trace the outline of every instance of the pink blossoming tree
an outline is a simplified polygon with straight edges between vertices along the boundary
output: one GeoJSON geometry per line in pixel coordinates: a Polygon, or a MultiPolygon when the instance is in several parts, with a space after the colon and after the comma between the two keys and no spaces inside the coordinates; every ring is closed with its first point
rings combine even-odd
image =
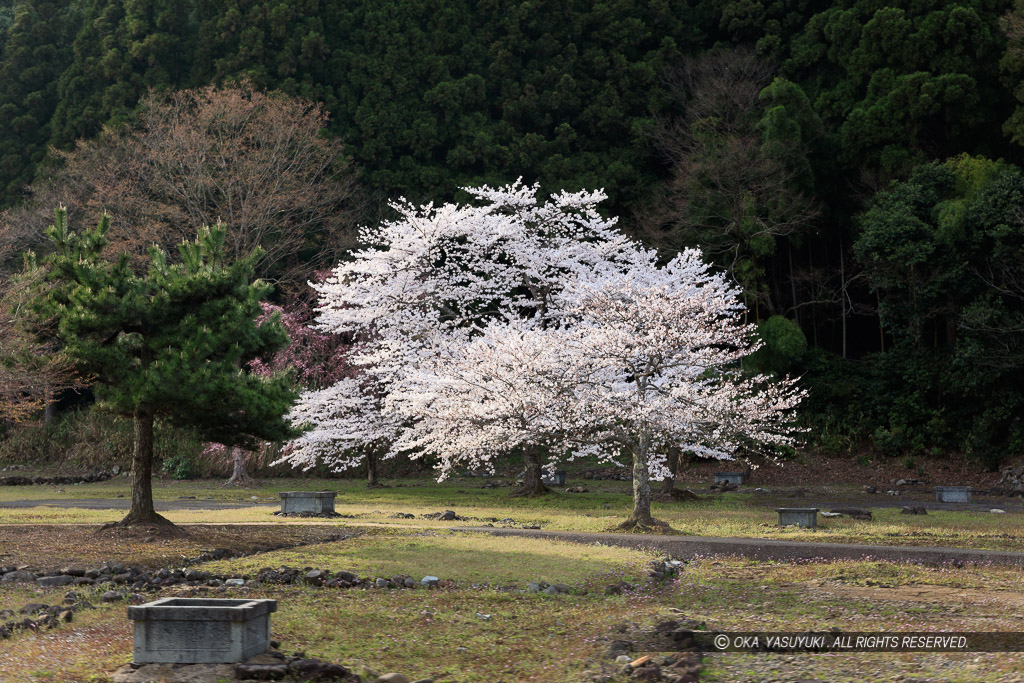
{"type": "Polygon", "coordinates": [[[297,442],[290,458],[308,463],[325,441],[390,443],[387,453],[436,456],[441,478],[458,465],[492,469],[495,460],[513,451],[570,459],[586,455],[610,461],[627,454],[633,462],[634,509],[626,527],[652,527],[650,480],[663,478],[668,448],[681,448],[705,457],[730,458],[739,449],[794,444],[790,414],[802,396],[791,381],[743,376],[738,361],[756,349],[751,327],[743,323],[739,293],[703,263],[697,251],[686,251],[664,267],[657,265],[654,253],[630,241],[596,212],[601,193],[560,194],[543,203],[536,199],[537,189],[514,185],[500,190],[478,189],[476,206],[414,207],[396,204],[401,217],[366,235],[380,246],[356,254],[320,286],[320,324],[326,331],[370,333],[371,341],[357,358],[376,385],[372,397],[361,396],[351,384],[303,395],[291,416],[312,429],[297,442]]]}

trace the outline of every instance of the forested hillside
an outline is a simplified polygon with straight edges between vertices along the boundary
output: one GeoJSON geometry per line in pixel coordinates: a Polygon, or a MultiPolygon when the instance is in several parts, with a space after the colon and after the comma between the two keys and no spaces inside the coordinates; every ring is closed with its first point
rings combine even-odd
{"type": "Polygon", "coordinates": [[[840,0],[826,4],[800,0],[420,0],[343,2],[329,0],[0,0],[0,203],[12,221],[34,200],[32,187],[52,178],[76,143],[131,122],[146,92],[240,82],[322,103],[330,115],[326,132],[351,160],[360,189],[362,221],[375,221],[385,213],[385,199],[403,196],[414,202],[460,198],[460,186],[538,181],[545,190],[604,188],[610,197],[605,207],[629,231],[669,256],[685,246],[699,246],[741,286],[767,346],[754,358],[766,372],[801,374],[811,396],[804,406],[813,444],[852,453],[864,445],[889,454],[962,452],[991,466],[1024,450],[1024,172],[1024,4],[1004,0],[840,0]]]}

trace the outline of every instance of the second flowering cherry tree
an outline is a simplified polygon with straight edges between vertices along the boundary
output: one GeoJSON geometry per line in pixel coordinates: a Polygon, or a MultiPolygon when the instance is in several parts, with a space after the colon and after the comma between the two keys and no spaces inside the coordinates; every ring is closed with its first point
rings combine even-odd
{"type": "Polygon", "coordinates": [[[553,302],[557,324],[528,329],[519,321],[491,325],[483,335],[460,345],[456,343],[409,377],[414,390],[393,399],[403,413],[420,418],[419,428],[405,432],[399,446],[432,452],[449,468],[455,461],[487,461],[519,441],[541,443],[564,458],[591,454],[610,461],[625,453],[633,462],[634,509],[624,528],[661,526],[651,513],[651,480],[666,477],[665,456],[672,446],[705,457],[728,459],[738,450],[795,444],[791,413],[803,395],[791,381],[745,376],[739,371],[739,359],[756,349],[751,327],[742,322],[738,293],[703,263],[697,251],[687,251],[662,268],[655,265],[652,254],[637,249],[632,267],[624,272],[583,276],[566,285],[553,302]]]}

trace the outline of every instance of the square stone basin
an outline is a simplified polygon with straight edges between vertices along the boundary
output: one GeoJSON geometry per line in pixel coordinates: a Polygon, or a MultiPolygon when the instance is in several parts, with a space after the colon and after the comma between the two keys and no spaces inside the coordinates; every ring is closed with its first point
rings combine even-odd
{"type": "Polygon", "coordinates": [[[970,503],[972,499],[972,487],[968,486],[937,486],[933,488],[938,502],[951,503],[970,503]]]}
{"type": "Polygon", "coordinates": [[[289,491],[280,493],[281,503],[281,513],[285,514],[306,513],[322,514],[323,513],[335,513],[334,502],[336,491],[289,491]]]}
{"type": "Polygon", "coordinates": [[[714,483],[728,483],[738,486],[744,483],[746,475],[742,472],[719,472],[714,474],[714,483]]]}
{"type": "Polygon", "coordinates": [[[134,663],[235,663],[268,651],[270,640],[270,614],[277,610],[277,600],[255,599],[167,598],[128,608],[128,618],[134,621],[134,663]]]}
{"type": "Polygon", "coordinates": [[[550,475],[545,474],[542,478],[542,482],[547,485],[564,485],[566,481],[566,471],[556,471],[550,475]]]}
{"type": "Polygon", "coordinates": [[[778,520],[779,526],[785,526],[794,525],[807,528],[816,528],[818,508],[777,508],[778,520]]]}

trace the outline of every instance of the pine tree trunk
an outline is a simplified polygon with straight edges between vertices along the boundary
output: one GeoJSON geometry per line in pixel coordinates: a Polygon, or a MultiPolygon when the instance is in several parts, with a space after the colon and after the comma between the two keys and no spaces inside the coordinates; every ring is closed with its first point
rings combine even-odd
{"type": "Polygon", "coordinates": [[[649,468],[650,435],[646,433],[641,433],[638,446],[633,449],[633,485],[634,505],[633,514],[619,527],[623,529],[641,529],[655,527],[667,527],[666,523],[651,517],[651,503],[652,495],[649,468]]]}
{"type": "Polygon", "coordinates": [[[370,452],[366,455],[367,471],[367,487],[372,488],[380,486],[378,478],[378,455],[374,452],[370,452]]]}
{"type": "Polygon", "coordinates": [[[512,496],[527,496],[531,497],[547,493],[549,490],[542,480],[542,467],[538,451],[535,446],[526,446],[523,450],[524,461],[526,466],[523,480],[523,484],[512,492],[512,496]]]}
{"type": "Polygon", "coordinates": [[[133,435],[133,452],[131,481],[132,499],[129,514],[118,523],[122,526],[138,524],[162,524],[174,526],[170,521],[156,513],[153,505],[152,486],[153,447],[154,443],[153,432],[154,417],[149,411],[139,410],[134,414],[133,435]]]}
{"type": "Polygon", "coordinates": [[[254,485],[254,481],[247,470],[247,455],[245,450],[237,446],[231,448],[233,471],[231,476],[224,485],[250,487],[254,485]]]}

